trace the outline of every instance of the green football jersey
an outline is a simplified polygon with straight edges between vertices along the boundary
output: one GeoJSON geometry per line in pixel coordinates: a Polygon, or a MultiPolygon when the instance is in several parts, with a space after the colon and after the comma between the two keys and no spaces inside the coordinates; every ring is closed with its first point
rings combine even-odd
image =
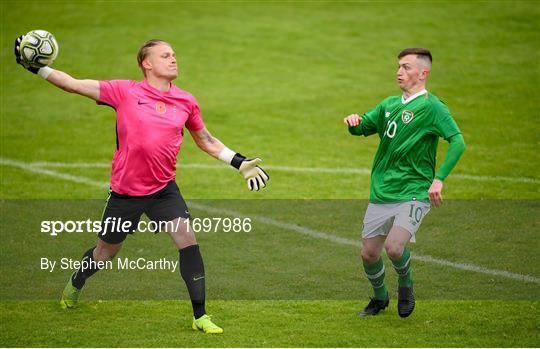
{"type": "Polygon", "coordinates": [[[447,139],[457,134],[461,133],[447,106],[433,94],[426,92],[404,103],[401,96],[388,97],[372,110],[363,115],[361,124],[355,127],[350,127],[349,131],[354,135],[362,135],[367,136],[378,133],[380,142],[373,164],[371,176],[371,188],[370,201],[374,203],[390,203],[414,200],[429,201],[428,190],[434,178],[436,162],[436,156],[439,137],[447,139]]]}

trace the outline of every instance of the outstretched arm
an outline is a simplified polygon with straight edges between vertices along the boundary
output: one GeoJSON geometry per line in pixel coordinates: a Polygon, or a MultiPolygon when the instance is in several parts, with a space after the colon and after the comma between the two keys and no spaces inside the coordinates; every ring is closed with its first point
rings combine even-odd
{"type": "Polygon", "coordinates": [[[64,72],[57,70],[51,69],[51,73],[47,76],[46,80],[52,84],[66,91],[71,93],[75,93],[92,99],[98,101],[100,96],[100,90],[99,81],[95,80],[91,80],[87,79],[81,80],[76,79],[64,72]]]}
{"type": "Polygon", "coordinates": [[[42,77],[52,84],[70,93],[76,93],[93,99],[97,101],[100,97],[99,93],[100,93],[99,81],[95,80],[81,80],[75,79],[66,73],[48,67],[38,68],[32,67],[25,63],[21,56],[20,49],[20,44],[24,36],[21,36],[15,40],[14,51],[16,59],[16,62],[29,71],[42,77]]]}
{"type": "Polygon", "coordinates": [[[236,153],[228,148],[220,141],[211,135],[209,131],[205,127],[200,130],[190,132],[195,142],[199,148],[215,158],[223,161],[239,170],[239,171],[247,181],[248,188],[251,190],[255,189],[256,190],[266,187],[266,183],[269,179],[268,175],[262,168],[258,166],[262,160],[260,158],[248,159],[238,153],[236,153]]]}
{"type": "Polygon", "coordinates": [[[442,203],[442,197],[443,181],[450,173],[456,165],[465,150],[466,146],[462,134],[456,134],[448,139],[449,147],[443,163],[435,175],[433,182],[429,189],[428,194],[431,202],[435,207],[439,207],[442,203]]]}
{"type": "Polygon", "coordinates": [[[210,133],[205,126],[204,128],[198,131],[190,131],[191,134],[195,142],[199,148],[207,153],[214,158],[219,159],[219,155],[221,151],[225,148],[224,144],[216,138],[210,134],[210,133]]]}

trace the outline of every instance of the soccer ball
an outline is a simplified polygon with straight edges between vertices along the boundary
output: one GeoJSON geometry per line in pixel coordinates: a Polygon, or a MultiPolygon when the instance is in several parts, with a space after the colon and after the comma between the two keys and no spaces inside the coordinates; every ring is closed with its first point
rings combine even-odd
{"type": "Polygon", "coordinates": [[[59,49],[56,39],[52,34],[44,30],[32,30],[25,35],[20,45],[20,52],[23,60],[32,67],[39,68],[52,64],[57,56],[59,49]]]}

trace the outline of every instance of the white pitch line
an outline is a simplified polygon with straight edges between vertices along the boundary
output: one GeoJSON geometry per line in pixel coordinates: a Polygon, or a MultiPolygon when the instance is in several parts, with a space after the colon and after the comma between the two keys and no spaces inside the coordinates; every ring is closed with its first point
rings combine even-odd
{"type": "Polygon", "coordinates": [[[66,168],[110,168],[112,163],[102,162],[87,163],[85,162],[73,162],[69,163],[63,162],[52,162],[40,161],[38,162],[33,162],[27,163],[28,165],[38,167],[66,168]]]}
{"type": "MultiPolygon", "coordinates": [[[[314,167],[298,167],[284,166],[264,165],[264,168],[270,171],[297,172],[300,173],[324,173],[347,174],[353,174],[370,175],[372,171],[368,168],[364,168],[360,167],[356,168],[336,167],[337,168],[314,167]]],[[[493,176],[462,174],[451,174],[451,178],[474,181],[487,182],[498,181],[520,183],[540,183],[540,179],[528,177],[493,176]]],[[[80,162],[64,163],[66,162],[33,162],[26,165],[41,167],[64,168],[110,168],[112,163],[100,162],[90,163],[80,162]]],[[[178,169],[196,169],[219,170],[230,169],[222,164],[186,164],[179,162],[178,169]]],[[[4,159],[10,161],[15,160],[4,159]]]]}
{"type": "Polygon", "coordinates": [[[31,163],[27,163],[15,160],[12,160],[4,158],[0,158],[0,165],[5,165],[13,167],[17,167],[28,171],[53,177],[65,180],[88,185],[100,187],[105,187],[109,186],[109,183],[96,181],[89,178],[80,176],[72,175],[51,170],[45,169],[36,165],[31,163]]]}
{"type": "MultiPolygon", "coordinates": [[[[243,218],[248,217],[263,224],[298,233],[307,236],[318,239],[326,240],[341,245],[359,247],[361,246],[360,241],[344,238],[298,225],[279,221],[268,217],[251,215],[247,216],[238,212],[230,210],[212,207],[190,202],[190,207],[202,210],[207,212],[223,214],[243,218]]],[[[493,276],[499,276],[525,282],[540,284],[540,278],[501,270],[491,269],[471,264],[457,263],[429,256],[413,255],[413,258],[422,262],[431,263],[451,267],[462,270],[475,272],[493,276]]],[[[71,175],[51,170],[45,170],[36,165],[7,159],[0,158],[0,164],[20,168],[28,171],[82,184],[100,187],[107,187],[109,184],[105,182],[94,181],[86,177],[71,175]]]]}
{"type": "MultiPolygon", "coordinates": [[[[330,241],[337,244],[351,246],[359,248],[362,243],[358,240],[354,240],[341,237],[294,224],[283,222],[263,216],[245,215],[241,213],[230,210],[217,208],[190,202],[189,206],[198,209],[208,212],[242,218],[250,218],[263,224],[291,231],[314,238],[330,241]]],[[[422,262],[438,264],[444,266],[449,266],[457,269],[485,274],[495,276],[500,276],[520,281],[532,283],[540,284],[540,278],[528,275],[526,275],[500,270],[491,269],[471,264],[458,263],[436,258],[426,255],[417,255],[415,254],[411,257],[422,262]]]]}
{"type": "Polygon", "coordinates": [[[471,264],[465,263],[456,263],[449,261],[432,257],[427,255],[422,256],[418,255],[414,256],[413,254],[413,258],[423,262],[439,264],[445,266],[449,266],[467,271],[471,271],[481,273],[483,273],[494,276],[501,276],[525,282],[540,284],[540,278],[528,275],[514,273],[502,270],[489,269],[471,264]]]}

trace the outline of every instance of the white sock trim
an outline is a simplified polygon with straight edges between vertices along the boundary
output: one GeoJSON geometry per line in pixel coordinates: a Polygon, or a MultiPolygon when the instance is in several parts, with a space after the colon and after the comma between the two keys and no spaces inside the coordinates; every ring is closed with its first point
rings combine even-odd
{"type": "Polygon", "coordinates": [[[230,149],[226,147],[224,147],[218,156],[219,159],[229,165],[230,165],[233,158],[236,153],[230,149]]]}
{"type": "Polygon", "coordinates": [[[37,73],[40,76],[44,79],[47,79],[49,75],[53,72],[53,69],[49,67],[45,66],[45,67],[40,68],[37,73]]]}

